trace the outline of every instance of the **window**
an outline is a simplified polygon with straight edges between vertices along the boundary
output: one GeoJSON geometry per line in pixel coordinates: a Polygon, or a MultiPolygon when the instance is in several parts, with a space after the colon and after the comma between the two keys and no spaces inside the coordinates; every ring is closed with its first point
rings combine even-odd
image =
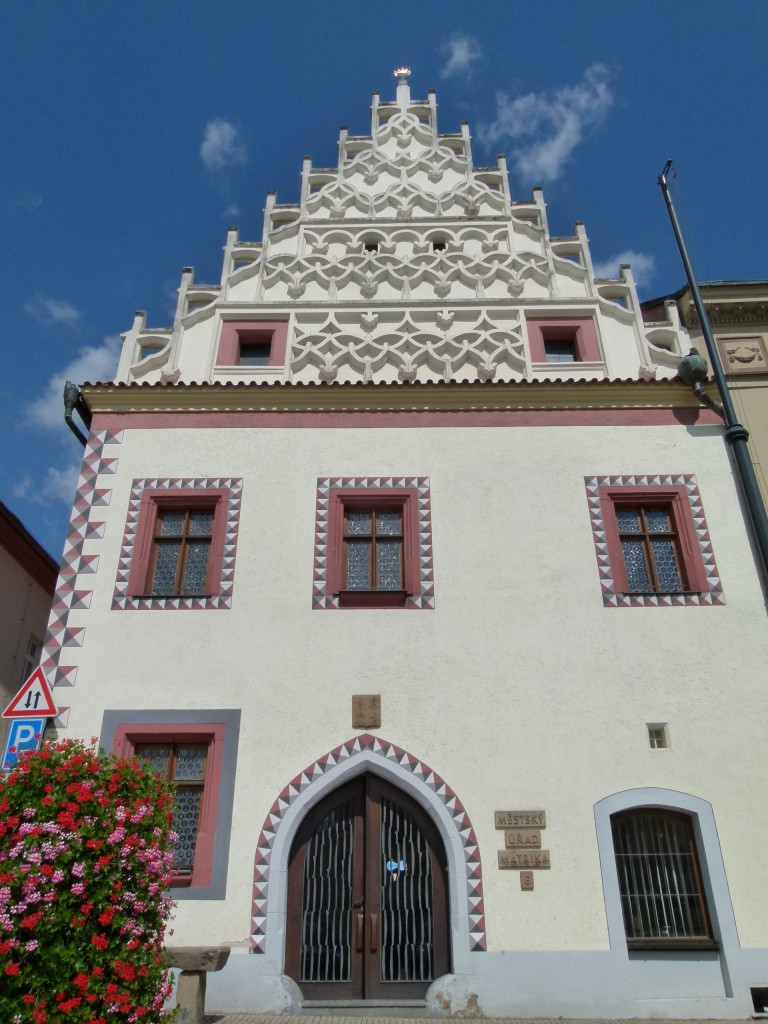
{"type": "Polygon", "coordinates": [[[313,608],[395,607],[434,608],[429,482],[427,478],[339,477],[318,480],[313,608]]]}
{"type": "Polygon", "coordinates": [[[527,328],[531,360],[534,363],[588,362],[600,362],[601,358],[595,325],[592,317],[541,319],[533,317],[527,319],[527,328]]]}
{"type": "Polygon", "coordinates": [[[365,241],[364,244],[364,252],[377,253],[379,250],[379,245],[377,241],[365,241]]]}
{"type": "Polygon", "coordinates": [[[576,360],[575,346],[574,339],[554,340],[548,340],[545,336],[544,341],[546,362],[551,363],[572,362],[576,360]]]}
{"type": "Polygon", "coordinates": [[[641,604],[723,604],[718,572],[695,478],[691,475],[668,476],[590,477],[585,479],[604,601],[605,605],[622,606],[641,604]]]}
{"type": "Polygon", "coordinates": [[[690,588],[687,584],[684,564],[680,556],[672,505],[641,504],[616,504],[614,508],[620,539],[628,593],[679,593],[690,588]]]}
{"type": "Polygon", "coordinates": [[[691,818],[687,815],[656,808],[643,808],[612,816],[611,823],[622,910],[627,943],[630,948],[712,948],[714,944],[704,895],[691,818]]]}
{"type": "Polygon", "coordinates": [[[657,724],[649,723],[647,726],[648,731],[649,745],[651,749],[665,749],[669,746],[668,739],[667,728],[666,724],[657,724]]]}
{"type": "Polygon", "coordinates": [[[436,239],[432,241],[432,250],[435,252],[441,252],[446,250],[446,241],[443,239],[436,239]]]}
{"type": "Polygon", "coordinates": [[[184,742],[176,743],[162,742],[158,743],[137,743],[134,749],[136,755],[149,761],[156,773],[172,783],[175,794],[173,817],[173,829],[178,835],[174,845],[173,875],[176,885],[187,880],[191,881],[194,865],[205,785],[208,756],[208,743],[196,743],[184,742]]]}
{"type": "Polygon", "coordinates": [[[401,505],[375,508],[358,508],[347,505],[344,510],[343,588],[349,591],[403,591],[403,511],[401,505]]]}
{"type": "Polygon", "coordinates": [[[135,480],[131,492],[129,508],[112,605],[112,609],[181,608],[227,608],[231,606],[242,481],[238,479],[214,479],[135,480]]]}
{"type": "Polygon", "coordinates": [[[239,366],[265,366],[270,364],[271,350],[271,336],[261,341],[258,335],[254,338],[249,334],[240,334],[239,339],[239,366]]]}
{"type": "Polygon", "coordinates": [[[222,321],[221,331],[216,359],[216,367],[230,367],[235,366],[252,367],[283,366],[285,362],[288,324],[287,320],[271,321],[222,321]]]}
{"type": "Polygon", "coordinates": [[[28,642],[27,648],[19,680],[19,686],[23,685],[39,664],[42,647],[42,642],[35,637],[31,637],[28,642]]]}
{"type": "Polygon", "coordinates": [[[99,745],[119,756],[131,757],[135,754],[149,760],[157,771],[173,783],[176,793],[174,828],[179,837],[175,845],[172,885],[175,899],[224,899],[225,895],[240,722],[240,711],[221,709],[196,709],[192,710],[106,710],[99,745]]]}
{"type": "Polygon", "coordinates": [[[184,509],[176,510],[159,507],[156,515],[151,562],[145,592],[154,596],[167,597],[182,595],[200,595],[205,593],[206,577],[210,552],[214,513],[212,509],[184,509]]]}

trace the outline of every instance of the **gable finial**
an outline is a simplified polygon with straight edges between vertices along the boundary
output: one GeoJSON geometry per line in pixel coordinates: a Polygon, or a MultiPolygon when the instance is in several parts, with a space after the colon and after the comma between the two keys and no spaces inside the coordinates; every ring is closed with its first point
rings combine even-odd
{"type": "Polygon", "coordinates": [[[407,110],[410,100],[410,92],[408,79],[411,74],[411,68],[402,66],[395,69],[393,73],[397,80],[397,103],[401,110],[407,110]]]}

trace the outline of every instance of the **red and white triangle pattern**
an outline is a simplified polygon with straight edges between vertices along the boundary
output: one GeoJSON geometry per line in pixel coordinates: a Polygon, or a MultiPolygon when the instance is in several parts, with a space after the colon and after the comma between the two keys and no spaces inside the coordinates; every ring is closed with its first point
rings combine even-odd
{"type": "Polygon", "coordinates": [[[691,474],[675,474],[671,475],[641,475],[591,476],[585,477],[587,497],[596,552],[604,606],[609,607],[724,605],[724,600],[720,580],[695,475],[691,474]],[[685,487],[689,501],[707,581],[707,591],[695,594],[652,595],[616,593],[609,556],[605,524],[603,518],[599,492],[601,487],[613,488],[625,486],[646,487],[651,491],[655,487],[685,487]]]}
{"type": "Polygon", "coordinates": [[[147,610],[151,609],[184,610],[231,609],[234,578],[234,572],[242,495],[242,478],[134,478],[130,494],[127,519],[119,558],[116,582],[111,606],[113,610],[147,610]],[[153,597],[129,597],[127,593],[131,564],[138,525],[143,491],[148,488],[154,490],[187,490],[199,492],[207,489],[228,490],[227,512],[219,594],[202,597],[157,598],[153,597]]]}
{"type": "Polygon", "coordinates": [[[318,477],[316,496],[316,518],[312,602],[312,609],[339,610],[339,598],[327,590],[328,539],[328,524],[331,489],[378,488],[384,490],[392,488],[410,488],[416,492],[419,529],[418,543],[419,549],[419,593],[408,596],[405,608],[415,610],[433,610],[435,606],[434,579],[431,521],[430,486],[428,477],[318,477]]]}
{"type": "Polygon", "coordinates": [[[61,664],[62,649],[83,647],[86,627],[70,624],[70,613],[88,609],[91,603],[92,591],[77,588],[77,577],[96,573],[100,556],[90,547],[87,554],[84,550],[86,541],[100,541],[104,535],[105,523],[98,520],[98,510],[92,519],[93,510],[108,506],[111,499],[111,489],[96,487],[97,478],[115,475],[119,459],[103,457],[104,446],[122,444],[123,432],[114,433],[107,430],[99,430],[91,433],[85,450],[60,567],[58,580],[48,624],[41,663],[49,682],[55,686],[74,686],[78,667],[61,664]]]}
{"type": "Polygon", "coordinates": [[[327,770],[358,756],[365,750],[387,761],[392,762],[409,771],[440,798],[448,810],[461,841],[465,857],[468,899],[469,941],[471,951],[485,951],[487,947],[485,927],[481,860],[475,832],[461,801],[444,780],[426,764],[400,747],[381,738],[365,733],[351,739],[324,755],[289,782],[276,799],[265,819],[258,843],[254,864],[254,882],[252,911],[251,952],[265,954],[268,892],[271,855],[275,839],[285,813],[297,796],[323,776],[327,770]]]}

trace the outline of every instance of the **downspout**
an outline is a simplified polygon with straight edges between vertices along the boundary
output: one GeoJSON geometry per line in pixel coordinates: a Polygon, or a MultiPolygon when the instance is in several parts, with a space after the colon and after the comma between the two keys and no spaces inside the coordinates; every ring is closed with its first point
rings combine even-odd
{"type": "Polygon", "coordinates": [[[71,382],[67,380],[63,389],[64,411],[64,420],[85,449],[88,440],[73,419],[73,412],[77,412],[86,428],[90,430],[92,416],[77,386],[71,382]]]}

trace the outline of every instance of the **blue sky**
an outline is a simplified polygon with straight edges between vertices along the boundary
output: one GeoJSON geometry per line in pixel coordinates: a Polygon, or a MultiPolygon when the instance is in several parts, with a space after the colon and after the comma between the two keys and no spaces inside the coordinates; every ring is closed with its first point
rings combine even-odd
{"type": "Polygon", "coordinates": [[[420,99],[436,88],[441,132],[453,132],[469,120],[476,164],[493,164],[498,151],[507,153],[513,196],[523,199],[542,184],[553,235],[571,234],[574,220],[585,221],[594,260],[603,273],[617,273],[619,261],[631,260],[643,299],[678,289],[684,279],[656,179],[667,157],[675,159],[674,195],[699,280],[768,278],[768,134],[766,130],[768,6],[740,0],[727,5],[709,0],[539,2],[426,0],[379,5],[337,0],[325,4],[241,2],[5,2],[0,10],[0,90],[3,145],[0,149],[0,258],[3,439],[0,496],[57,559],[61,553],[81,449],[62,421],[62,382],[113,376],[121,333],[130,327],[135,309],[146,309],[150,327],[170,324],[182,266],[194,266],[198,282],[218,282],[227,225],[238,224],[241,239],[260,239],[265,193],[275,188],[280,203],[297,201],[302,155],[311,154],[315,166],[334,166],[339,125],[365,134],[371,91],[393,98],[395,66],[410,65],[412,94],[420,99]]]}

